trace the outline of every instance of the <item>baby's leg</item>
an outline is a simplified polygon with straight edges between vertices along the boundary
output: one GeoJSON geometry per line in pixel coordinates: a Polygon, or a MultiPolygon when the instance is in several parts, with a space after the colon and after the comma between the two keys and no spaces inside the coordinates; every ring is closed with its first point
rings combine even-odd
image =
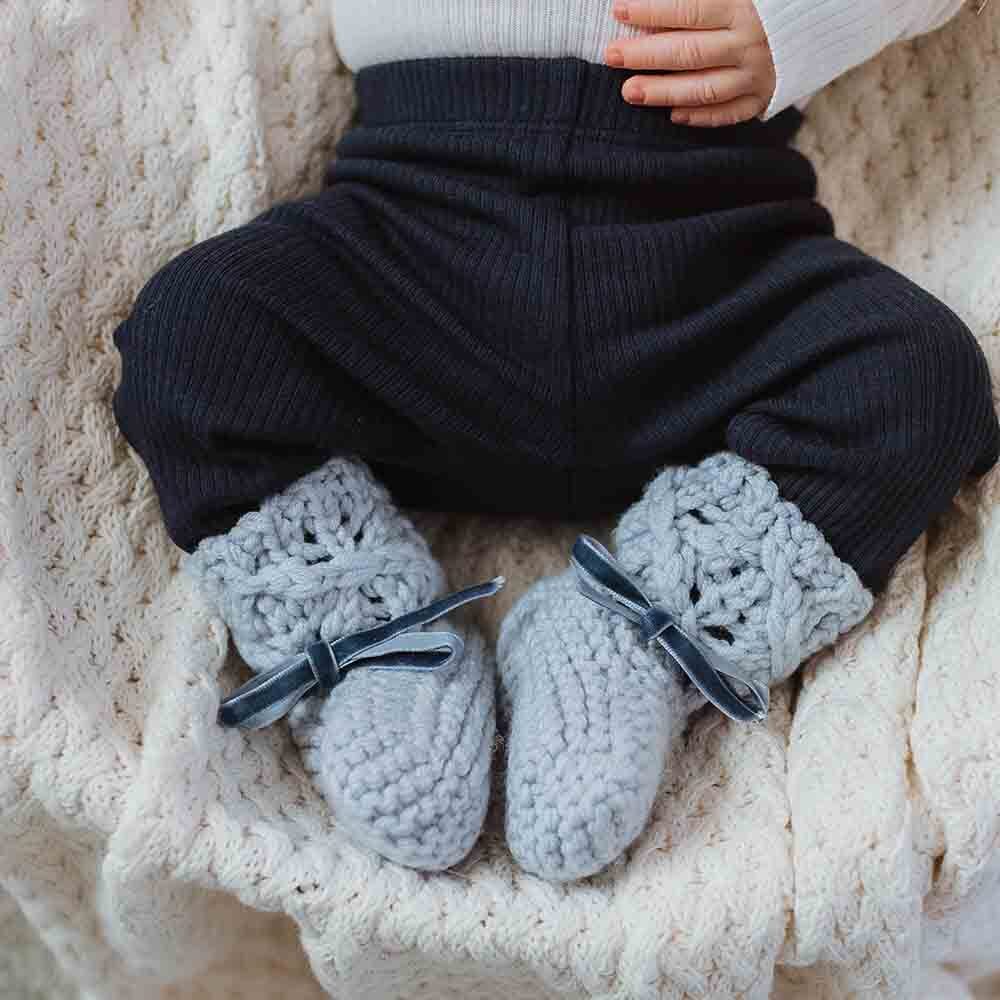
{"type": "Polygon", "coordinates": [[[773,333],[772,352],[781,358],[781,378],[731,416],[725,430],[726,446],[749,462],[767,468],[783,499],[794,503],[873,593],[881,592],[898,560],[934,518],[948,507],[966,476],[985,474],[998,460],[1000,437],[986,358],[971,332],[949,307],[895,271],[859,257],[854,249],[834,241],[830,253],[844,254],[843,280],[801,302],[773,333]]]}
{"type": "MultiPolygon", "coordinates": [[[[419,608],[441,593],[445,577],[424,541],[355,453],[377,448],[382,435],[406,443],[405,427],[395,438],[392,414],[359,390],[312,339],[326,327],[369,322],[363,293],[320,237],[273,211],[252,223],[189,249],[150,281],[114,338],[123,358],[123,378],[114,398],[116,420],[149,469],[173,540],[193,554],[183,563],[227,623],[236,647],[254,671],[264,671],[313,642],[366,629],[419,608]]],[[[467,854],[478,834],[487,804],[493,728],[493,673],[480,638],[467,629],[464,661],[443,675],[352,670],[324,701],[310,697],[292,710],[291,732],[341,828],[359,842],[405,864],[431,869],[449,866],[467,854]]]]}
{"type": "MultiPolygon", "coordinates": [[[[623,567],[692,637],[764,685],[789,677],[807,657],[849,630],[866,615],[901,555],[952,498],[966,475],[985,472],[996,462],[1000,440],[985,358],[969,331],[951,310],[900,275],[834,239],[791,248],[809,254],[823,283],[804,296],[786,296],[783,310],[749,351],[732,384],[717,389],[737,401],[722,424],[723,449],[693,465],[670,464],[647,486],[642,498],[624,514],[614,534],[613,549],[623,567]]],[[[644,644],[635,625],[578,595],[573,572],[537,584],[513,609],[502,629],[498,654],[501,682],[512,714],[507,789],[508,840],[519,861],[530,870],[560,880],[592,874],[617,857],[646,825],[669,744],[702,699],[657,647],[644,644]]]]}
{"type": "Polygon", "coordinates": [[[114,341],[122,356],[122,380],[113,398],[114,413],[124,434],[144,460],[156,488],[167,529],[176,544],[189,552],[204,538],[231,528],[238,516],[339,452],[385,457],[389,443],[399,452],[415,442],[416,430],[363,388],[337,357],[337,344],[350,338],[362,346],[370,327],[385,322],[374,289],[365,287],[345,258],[345,249],[324,233],[310,231],[309,215],[334,216],[343,209],[332,190],[305,202],[275,208],[248,224],[191,247],[155,275],[140,293],[129,318],[116,331],[114,341]]]}

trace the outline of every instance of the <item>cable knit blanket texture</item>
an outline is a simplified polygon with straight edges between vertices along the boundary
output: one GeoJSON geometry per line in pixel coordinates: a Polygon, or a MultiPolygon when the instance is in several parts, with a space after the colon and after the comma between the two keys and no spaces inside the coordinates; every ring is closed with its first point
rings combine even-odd
{"type": "MultiPolygon", "coordinates": [[[[314,189],[352,110],[351,79],[336,59],[327,7],[318,0],[42,0],[0,3],[0,889],[0,979],[17,997],[301,997],[517,1000],[556,998],[970,997],[963,979],[1000,965],[994,942],[1000,922],[1000,472],[970,485],[904,560],[871,619],[777,692],[765,727],[738,727],[707,711],[693,721],[680,767],[660,793],[653,823],[626,860],[596,879],[562,888],[519,873],[504,847],[497,807],[474,854],[455,871],[430,877],[381,862],[347,844],[308,781],[282,726],[246,735],[214,724],[219,693],[245,677],[220,622],[180,577],[147,474],[115,428],[109,404],[119,364],[110,336],[146,278],[189,244],[244,221],[274,201],[314,189]]],[[[938,293],[971,324],[1000,374],[1000,8],[995,3],[849,74],[811,103],[799,146],[813,156],[840,232],[938,293]]],[[[561,567],[578,526],[463,517],[420,517],[457,586],[504,572],[512,584],[479,620],[493,636],[500,616],[537,575],[561,567]]]]}

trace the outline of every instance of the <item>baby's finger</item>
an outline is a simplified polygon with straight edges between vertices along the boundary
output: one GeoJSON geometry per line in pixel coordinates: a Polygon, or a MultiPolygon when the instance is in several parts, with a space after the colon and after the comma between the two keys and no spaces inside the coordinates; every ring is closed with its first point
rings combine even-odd
{"type": "Polygon", "coordinates": [[[613,6],[613,13],[615,17],[630,24],[644,26],[670,28],[722,28],[732,26],[733,0],[616,0],[613,6]]]}
{"type": "Polygon", "coordinates": [[[622,94],[629,103],[688,108],[693,106],[714,105],[730,102],[751,93],[753,81],[750,72],[738,69],[723,69],[692,73],[631,77],[623,83],[622,94]]]}
{"type": "Polygon", "coordinates": [[[606,62],[612,66],[637,69],[688,71],[723,66],[735,66],[741,63],[742,48],[731,31],[665,31],[634,38],[617,40],[609,44],[605,53],[606,62]]]}
{"type": "Polygon", "coordinates": [[[766,103],[754,95],[748,95],[725,103],[692,108],[677,108],[670,113],[673,122],[699,127],[717,127],[737,124],[754,118],[765,109],[766,103]]]}

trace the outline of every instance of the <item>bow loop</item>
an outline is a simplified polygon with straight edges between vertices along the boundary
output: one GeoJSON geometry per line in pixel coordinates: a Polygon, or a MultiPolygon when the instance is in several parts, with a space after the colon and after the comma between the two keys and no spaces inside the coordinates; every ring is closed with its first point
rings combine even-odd
{"type": "Polygon", "coordinates": [[[723,713],[737,721],[761,720],[765,717],[769,706],[769,689],[689,636],[666,609],[651,601],[625,572],[606,548],[591,536],[581,535],[572,548],[571,563],[577,575],[577,586],[583,596],[612,612],[621,615],[638,626],[643,639],[648,642],[655,641],[668,656],[671,662],[682,670],[701,693],[723,713]],[[741,694],[729,680],[735,681],[746,688],[747,694],[741,694]]]}
{"type": "Polygon", "coordinates": [[[452,631],[415,631],[461,606],[497,593],[506,583],[501,576],[490,581],[448,595],[424,607],[375,627],[343,636],[333,641],[319,640],[244,684],[221,702],[218,717],[222,726],[255,729],[265,727],[288,713],[302,697],[313,693],[328,694],[348,671],[360,665],[372,670],[426,673],[445,669],[460,661],[465,651],[462,637],[452,631]]]}

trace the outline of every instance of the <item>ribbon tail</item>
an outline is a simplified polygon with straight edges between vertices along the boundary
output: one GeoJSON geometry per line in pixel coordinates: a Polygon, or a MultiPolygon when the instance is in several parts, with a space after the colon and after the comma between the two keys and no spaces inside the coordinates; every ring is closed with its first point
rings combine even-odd
{"type": "Polygon", "coordinates": [[[766,716],[769,706],[769,688],[750,678],[739,675],[730,666],[710,661],[706,652],[699,649],[689,637],[675,625],[671,625],[655,639],[658,643],[684,672],[699,691],[723,713],[738,722],[759,721],[766,716]],[[726,678],[731,677],[749,689],[749,698],[742,697],[726,678]]]}
{"type": "MultiPolygon", "coordinates": [[[[412,617],[419,617],[419,624],[427,624],[466,604],[492,596],[501,590],[506,584],[506,579],[502,576],[498,576],[488,581],[450,594],[413,613],[412,617]]],[[[403,616],[402,621],[411,616],[403,616]]]]}
{"type": "Polygon", "coordinates": [[[224,726],[248,729],[259,729],[267,726],[290,711],[298,701],[317,687],[317,680],[307,655],[299,654],[284,661],[274,668],[251,679],[221,701],[218,716],[219,723],[224,726]]]}
{"type": "Polygon", "coordinates": [[[571,563],[577,574],[577,588],[584,596],[610,611],[621,614],[639,624],[643,612],[650,608],[650,603],[644,594],[620,568],[612,555],[600,542],[588,535],[580,535],[574,544],[571,553],[571,563]]]}

